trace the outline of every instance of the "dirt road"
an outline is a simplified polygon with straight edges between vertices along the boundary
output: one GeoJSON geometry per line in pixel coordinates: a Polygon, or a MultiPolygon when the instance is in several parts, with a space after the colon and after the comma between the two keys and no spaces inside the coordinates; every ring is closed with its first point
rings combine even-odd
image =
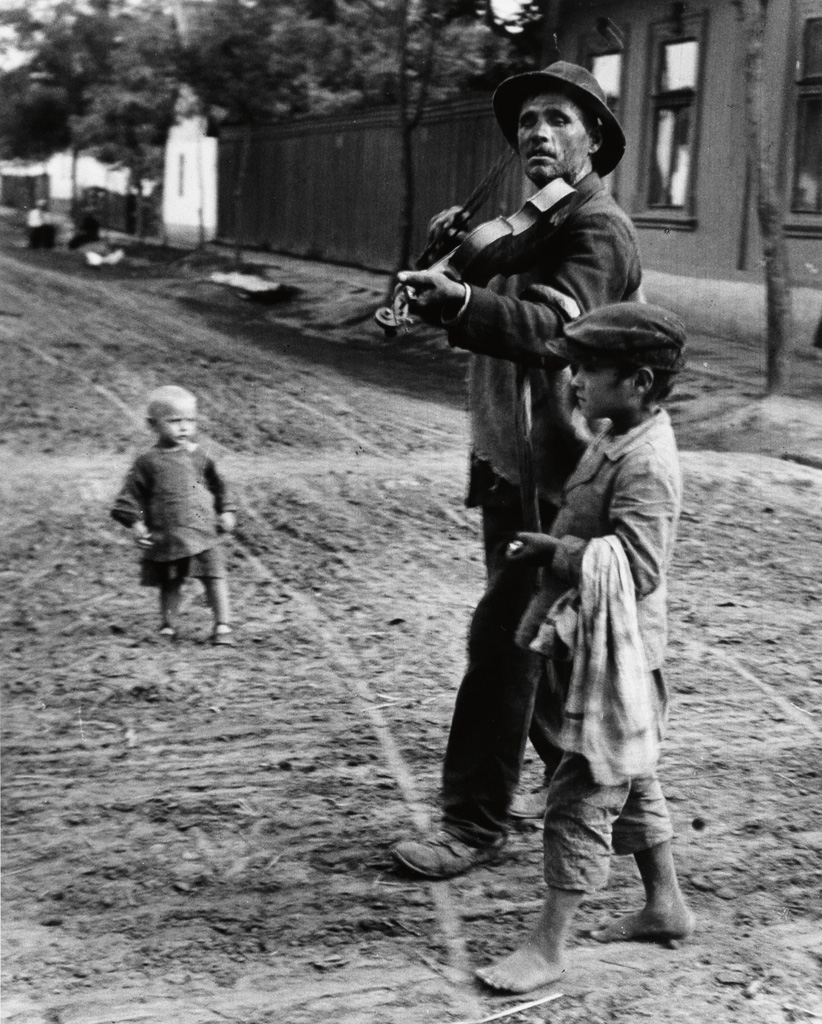
{"type": "MultiPolygon", "coordinates": [[[[355,320],[380,289],[281,262],[305,290],[289,307],[262,309],[213,286],[195,257],[164,266],[135,256],[96,277],[74,253],[33,254],[7,246],[0,255],[0,339],[3,357],[0,495],[6,544],[2,565],[3,745],[3,1017],[10,1024],[92,1024],[125,1021],[392,1024],[476,1021],[526,1001],[493,997],[473,985],[473,969],[511,947],[534,917],[542,891],[539,831],[514,832],[506,861],[446,884],[420,885],[394,873],[388,853],[392,841],[430,820],[470,608],[482,586],[477,517],[463,508],[466,426],[461,397],[461,360],[433,342],[386,344],[355,320]],[[192,588],[181,640],[169,647],[158,642],[152,596],[136,586],[135,554],[106,510],[133,452],[146,443],[141,404],[153,385],[179,381],[200,395],[203,439],[224,463],[241,497],[240,528],[228,554],[240,644],[232,651],[208,646],[208,612],[192,588]]],[[[708,339],[694,339],[702,372],[688,374],[675,407],[684,454],[686,500],[671,597],[670,684],[676,699],[662,772],[677,826],[676,855],[699,930],[684,949],[592,944],[584,931],[640,898],[633,866],[615,862],[610,889],[585,905],[563,983],[533,996],[562,995],[507,1019],[565,1024],[651,1020],[682,1024],[811,1021],[822,1017],[822,832],[819,821],[822,763],[821,472],[760,454],[814,448],[821,435],[821,365],[807,361],[795,395],[780,405],[751,405],[758,365],[744,349],[716,351],[708,339]]]]}

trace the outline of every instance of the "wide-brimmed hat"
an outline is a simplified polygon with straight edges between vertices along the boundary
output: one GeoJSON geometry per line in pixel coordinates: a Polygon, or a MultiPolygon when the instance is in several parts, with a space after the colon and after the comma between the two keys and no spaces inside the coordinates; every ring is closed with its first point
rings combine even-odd
{"type": "Polygon", "coordinates": [[[597,119],[602,135],[601,147],[592,156],[592,167],[602,176],[611,172],[622,158],[625,148],[625,137],[621,126],[607,104],[604,91],[591,73],[580,65],[559,60],[540,71],[522,73],[504,80],[497,88],[492,99],[493,110],[504,135],[514,149],[518,148],[518,124],[521,107],[526,99],[539,92],[559,92],[569,97],[581,108],[597,119]]]}

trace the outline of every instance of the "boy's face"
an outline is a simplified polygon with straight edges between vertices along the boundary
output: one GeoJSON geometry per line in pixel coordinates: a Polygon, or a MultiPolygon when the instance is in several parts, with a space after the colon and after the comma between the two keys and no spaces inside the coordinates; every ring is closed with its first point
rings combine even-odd
{"type": "Polygon", "coordinates": [[[188,402],[184,401],[171,406],[167,406],[149,421],[157,436],[160,444],[165,447],[178,447],[193,439],[196,433],[197,423],[197,413],[196,402],[188,402]]]}
{"type": "Polygon", "coordinates": [[[601,419],[611,419],[616,432],[630,428],[641,420],[645,411],[644,395],[647,388],[638,387],[638,373],[626,376],[614,366],[590,357],[572,365],[572,385],[578,407],[589,423],[601,419]]]}

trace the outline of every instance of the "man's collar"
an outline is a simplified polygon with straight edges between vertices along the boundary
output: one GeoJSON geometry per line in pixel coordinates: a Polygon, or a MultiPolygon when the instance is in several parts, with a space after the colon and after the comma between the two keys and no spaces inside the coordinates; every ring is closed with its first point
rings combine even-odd
{"type": "MultiPolygon", "coordinates": [[[[599,175],[596,171],[591,171],[576,183],[573,188],[580,196],[587,197],[598,191],[603,190],[605,187],[599,175]]],[[[535,187],[532,196],[539,194],[558,180],[554,179],[541,189],[535,187]]]]}
{"type": "Polygon", "coordinates": [[[587,196],[603,188],[602,180],[596,171],[591,171],[573,186],[580,195],[587,196]]]}

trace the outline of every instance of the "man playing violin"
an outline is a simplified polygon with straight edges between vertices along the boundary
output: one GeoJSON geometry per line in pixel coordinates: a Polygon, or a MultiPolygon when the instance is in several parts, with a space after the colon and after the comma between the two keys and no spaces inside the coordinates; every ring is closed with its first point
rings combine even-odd
{"type": "MultiPolygon", "coordinates": [[[[548,696],[538,692],[532,655],[514,645],[515,632],[533,591],[534,579],[506,559],[506,545],[525,525],[520,489],[522,464],[517,425],[517,365],[529,368],[534,482],[543,530],[550,526],[580,446],[569,436],[573,422],[566,399],[569,374],[555,344],[565,323],[592,309],[635,296],[641,284],[641,265],[634,228],[600,180],[618,164],[626,146],[623,132],[594,76],[578,65],[560,61],[541,71],[516,75],[501,83],[493,97],[494,114],[506,139],[518,153],[525,175],[538,190],[561,178],[576,191],[575,201],[561,226],[528,249],[530,265],[510,275],[502,265],[486,287],[477,287],[437,270],[405,272],[398,277],[408,293],[410,312],[447,330],[450,344],[473,352],[469,378],[472,459],[467,505],[481,508],[488,584],[470,622],[467,666],[457,697],[442,770],[442,828],[424,838],[403,840],[393,848],[395,859],[406,869],[428,879],[445,879],[497,858],[504,847],[526,739],[530,737],[550,776],[561,755],[548,740],[545,724],[556,713],[548,696]]],[[[453,230],[458,209],[452,207],[431,221],[434,234],[453,230]]]]}

